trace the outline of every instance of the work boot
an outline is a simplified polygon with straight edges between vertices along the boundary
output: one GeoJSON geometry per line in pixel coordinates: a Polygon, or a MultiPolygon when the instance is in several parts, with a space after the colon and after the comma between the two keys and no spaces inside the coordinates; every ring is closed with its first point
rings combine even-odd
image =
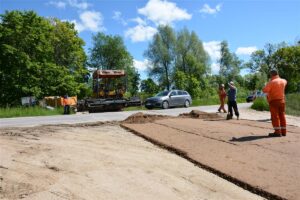
{"type": "Polygon", "coordinates": [[[281,137],[281,134],[279,133],[269,133],[269,135],[267,136],[272,137],[281,137]]]}
{"type": "Polygon", "coordinates": [[[282,133],[281,136],[286,136],[286,133],[282,133]]]}
{"type": "Polygon", "coordinates": [[[227,115],[226,120],[228,120],[232,119],[232,116],[228,114],[227,115]]]}

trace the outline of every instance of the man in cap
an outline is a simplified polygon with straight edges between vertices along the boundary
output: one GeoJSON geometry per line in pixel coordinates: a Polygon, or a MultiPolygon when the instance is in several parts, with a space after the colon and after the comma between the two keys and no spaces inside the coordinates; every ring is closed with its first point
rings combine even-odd
{"type": "Polygon", "coordinates": [[[237,90],[237,88],[235,86],[233,81],[232,80],[229,84],[228,82],[229,89],[227,93],[228,99],[228,112],[229,112],[227,116],[227,120],[232,119],[233,115],[233,113],[232,109],[233,109],[235,114],[237,117],[238,120],[239,118],[239,113],[236,100],[237,90]]]}
{"type": "Polygon", "coordinates": [[[287,132],[286,128],[285,107],[285,88],[287,84],[287,82],[285,79],[281,79],[278,74],[277,70],[272,70],[270,71],[271,79],[266,85],[263,89],[263,93],[267,93],[267,99],[269,103],[269,108],[270,108],[272,124],[274,129],[274,133],[270,133],[269,136],[272,137],[277,137],[286,136],[286,132],[287,132]]]}
{"type": "Polygon", "coordinates": [[[220,106],[218,110],[218,112],[221,112],[222,109],[224,113],[227,113],[226,109],[224,107],[226,96],[227,96],[224,88],[224,84],[221,84],[219,88],[218,94],[219,96],[220,102],[220,106]]]}

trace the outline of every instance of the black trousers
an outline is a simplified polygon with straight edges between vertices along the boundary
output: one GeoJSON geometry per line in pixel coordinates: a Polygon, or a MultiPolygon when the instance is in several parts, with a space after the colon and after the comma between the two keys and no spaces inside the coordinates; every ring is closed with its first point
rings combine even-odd
{"type": "Polygon", "coordinates": [[[64,114],[70,114],[70,105],[65,105],[64,108],[64,114]]]}
{"type": "Polygon", "coordinates": [[[229,114],[232,118],[233,117],[233,113],[232,109],[233,109],[236,116],[239,116],[239,110],[238,112],[237,102],[235,101],[228,101],[228,108],[229,114]]]}

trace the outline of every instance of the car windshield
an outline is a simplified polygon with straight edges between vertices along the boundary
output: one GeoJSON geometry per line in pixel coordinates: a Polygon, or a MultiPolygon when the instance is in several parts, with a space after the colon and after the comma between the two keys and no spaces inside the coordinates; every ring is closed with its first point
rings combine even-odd
{"type": "Polygon", "coordinates": [[[170,91],[164,91],[162,92],[161,92],[155,95],[155,96],[159,97],[163,96],[167,96],[169,92],[170,91]]]}

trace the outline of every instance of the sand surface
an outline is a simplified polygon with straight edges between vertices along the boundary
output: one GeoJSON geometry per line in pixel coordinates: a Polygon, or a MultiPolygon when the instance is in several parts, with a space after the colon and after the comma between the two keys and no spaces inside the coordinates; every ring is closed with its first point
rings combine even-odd
{"type": "MultiPolygon", "coordinates": [[[[247,191],[196,166],[187,160],[160,148],[125,130],[117,124],[111,124],[78,125],[45,126],[30,128],[14,128],[0,129],[0,199],[28,199],[32,200],[63,199],[80,199],[97,200],[101,199],[108,200],[120,199],[125,200],[184,199],[198,200],[203,199],[263,199],[247,191]]],[[[189,147],[203,146],[201,141],[196,140],[201,143],[191,143],[189,147]]],[[[162,121],[159,123],[172,123],[175,121],[162,121]]],[[[172,136],[170,141],[176,141],[177,137],[172,136]]],[[[161,129],[155,131],[163,133],[161,129]]],[[[153,131],[153,126],[148,129],[153,131]]],[[[294,164],[296,161],[291,160],[294,164]]]]}
{"type": "Polygon", "coordinates": [[[276,198],[290,199],[295,200],[300,198],[300,153],[299,149],[300,145],[300,128],[295,126],[288,126],[288,133],[287,137],[275,138],[266,137],[267,133],[272,132],[271,124],[262,121],[236,120],[225,120],[213,114],[200,114],[197,118],[189,118],[192,116],[186,116],[183,118],[170,118],[146,121],[140,120],[138,116],[126,120],[123,126],[128,128],[137,134],[153,142],[173,150],[178,150],[183,156],[220,173],[249,185],[258,191],[267,192],[265,195],[271,199],[276,198]]]}

